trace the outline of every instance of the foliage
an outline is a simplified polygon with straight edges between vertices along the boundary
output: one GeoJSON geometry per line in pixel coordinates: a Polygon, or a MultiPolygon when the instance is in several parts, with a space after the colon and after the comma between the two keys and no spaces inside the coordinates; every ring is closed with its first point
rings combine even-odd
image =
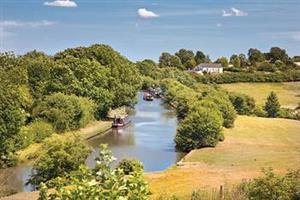
{"type": "Polygon", "coordinates": [[[184,67],[184,69],[189,69],[193,68],[196,64],[196,62],[194,58],[194,54],[192,50],[180,49],[179,51],[175,53],[175,56],[179,57],[179,58],[181,62],[184,67]]]}
{"type": "Polygon", "coordinates": [[[146,59],[140,62],[137,62],[136,65],[141,75],[147,76],[151,76],[154,72],[155,74],[155,69],[156,71],[158,67],[157,65],[154,61],[149,59],[146,59]]]}
{"type": "Polygon", "coordinates": [[[231,102],[238,114],[243,115],[249,115],[253,113],[255,108],[255,102],[254,98],[251,97],[247,95],[238,93],[233,93],[233,92],[229,94],[229,98],[231,102]]]}
{"type": "Polygon", "coordinates": [[[217,105],[218,109],[221,113],[224,120],[223,121],[223,126],[227,128],[230,128],[234,126],[234,122],[236,118],[236,112],[232,104],[229,99],[229,96],[223,91],[217,90],[213,90],[203,94],[204,98],[202,99],[208,100],[213,102],[217,105]]]}
{"type": "Polygon", "coordinates": [[[137,172],[140,173],[142,173],[144,169],[143,165],[140,161],[132,159],[133,160],[126,159],[122,159],[118,164],[117,168],[123,170],[124,174],[127,175],[137,172]]]}
{"type": "Polygon", "coordinates": [[[228,67],[229,63],[227,58],[225,57],[220,57],[222,58],[218,58],[215,62],[215,63],[219,63],[222,64],[223,67],[228,67]]]}
{"type": "Polygon", "coordinates": [[[187,116],[179,123],[175,139],[176,147],[179,150],[186,152],[191,151],[189,150],[205,147],[214,147],[218,143],[221,133],[223,121],[221,113],[216,109],[209,107],[195,106],[192,112],[189,112],[187,116]]]}
{"type": "Polygon", "coordinates": [[[202,64],[200,63],[210,62],[210,61],[205,54],[201,51],[197,51],[195,57],[194,58],[196,62],[197,65],[202,64]]]}
{"type": "Polygon", "coordinates": [[[40,103],[34,108],[33,112],[33,116],[41,118],[52,124],[56,131],[61,132],[69,130],[74,130],[84,126],[89,122],[93,120],[94,118],[95,107],[94,103],[90,100],[82,97],[78,97],[74,95],[65,95],[61,93],[56,93],[46,97],[45,100],[40,103]]]}
{"type": "Polygon", "coordinates": [[[208,74],[204,76],[202,75],[196,74],[192,74],[192,75],[195,79],[196,80],[201,83],[215,83],[219,84],[226,83],[247,82],[283,82],[300,81],[300,71],[298,70],[287,70],[289,71],[281,72],[268,73],[262,72],[250,72],[252,73],[246,72],[232,73],[212,74],[208,74]]]}
{"type": "Polygon", "coordinates": [[[286,50],[282,49],[278,47],[272,47],[269,52],[269,53],[266,54],[267,59],[270,60],[271,63],[274,63],[278,60],[282,61],[283,63],[287,63],[289,59],[288,54],[287,56],[286,50]]]}
{"type": "Polygon", "coordinates": [[[276,70],[276,69],[273,64],[270,63],[266,61],[265,61],[261,63],[260,63],[257,69],[259,71],[271,72],[275,72],[276,70]]]}
{"type": "Polygon", "coordinates": [[[15,57],[13,54],[5,53],[7,54],[0,54],[0,167],[5,167],[14,165],[16,162],[14,153],[15,151],[15,145],[13,139],[18,133],[22,126],[25,124],[26,114],[25,108],[27,108],[26,101],[23,95],[28,93],[24,93],[20,90],[27,82],[26,72],[20,59],[15,57]]]}
{"type": "Polygon", "coordinates": [[[259,50],[254,48],[250,48],[248,51],[248,58],[251,64],[255,66],[256,64],[256,62],[261,62],[265,60],[264,54],[259,50]]]}
{"type": "Polygon", "coordinates": [[[20,149],[24,149],[25,148],[31,144],[35,142],[39,143],[43,141],[46,138],[53,134],[54,132],[52,125],[46,122],[42,121],[36,121],[26,126],[23,126],[20,131],[16,137],[15,141],[16,143],[16,148],[20,149]]]}
{"type": "Polygon", "coordinates": [[[248,183],[244,183],[243,187],[246,192],[246,194],[250,200],[262,200],[260,199],[269,200],[296,200],[300,198],[300,170],[294,171],[290,171],[283,176],[277,175],[274,173],[272,169],[263,170],[265,176],[256,178],[252,181],[248,183]]]}
{"type": "Polygon", "coordinates": [[[54,188],[56,192],[50,192],[46,185],[42,184],[40,192],[39,200],[54,199],[73,199],[100,199],[107,200],[116,199],[139,200],[147,200],[150,194],[148,186],[143,177],[142,172],[138,172],[136,171],[126,176],[123,171],[117,168],[112,170],[110,166],[114,159],[111,152],[107,150],[107,145],[101,145],[100,150],[99,157],[96,158],[96,167],[91,171],[87,171],[79,176],[71,178],[66,186],[63,184],[56,184],[54,188]]]}
{"type": "Polygon", "coordinates": [[[159,66],[163,68],[164,67],[173,67],[184,70],[184,66],[183,66],[179,57],[175,56],[165,52],[163,52],[159,58],[159,66]]]}
{"type": "Polygon", "coordinates": [[[277,117],[278,115],[278,113],[280,109],[280,105],[278,99],[278,98],[275,92],[272,91],[268,97],[267,96],[267,100],[264,108],[267,113],[267,116],[270,117],[277,117]]]}
{"type": "Polygon", "coordinates": [[[89,149],[88,148],[82,139],[77,136],[72,137],[67,140],[57,139],[58,138],[53,138],[47,141],[43,144],[42,149],[39,156],[33,165],[32,174],[28,182],[36,187],[38,187],[42,182],[45,183],[57,177],[63,177],[70,172],[75,171],[79,169],[80,165],[84,164],[85,161],[89,153],[89,149]]]}

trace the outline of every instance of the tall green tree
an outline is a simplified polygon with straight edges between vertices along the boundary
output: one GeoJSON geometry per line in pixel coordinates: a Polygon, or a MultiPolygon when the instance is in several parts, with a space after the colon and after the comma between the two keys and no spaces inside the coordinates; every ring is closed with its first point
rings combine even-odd
{"type": "Polygon", "coordinates": [[[288,54],[287,54],[285,49],[281,49],[280,47],[272,47],[269,52],[269,53],[266,54],[267,59],[270,60],[271,63],[275,63],[278,60],[282,61],[283,63],[287,63],[289,58],[288,54]]]}
{"type": "Polygon", "coordinates": [[[237,56],[239,55],[235,55],[235,54],[230,57],[230,63],[235,67],[239,67],[237,68],[241,67],[241,62],[239,57],[237,56]]]}
{"type": "Polygon", "coordinates": [[[250,48],[248,51],[248,58],[251,64],[255,66],[256,66],[257,61],[258,62],[261,62],[265,60],[265,57],[263,53],[259,50],[254,48],[250,48]]]}
{"type": "Polygon", "coordinates": [[[26,117],[26,108],[28,107],[26,103],[26,98],[22,95],[26,94],[20,88],[27,88],[27,73],[22,60],[13,54],[5,53],[0,55],[0,167],[4,167],[11,166],[15,164],[14,151],[15,153],[15,144],[14,139],[19,132],[21,128],[25,123],[26,117]]]}
{"type": "Polygon", "coordinates": [[[184,68],[179,57],[172,55],[166,52],[163,52],[159,58],[159,66],[162,67],[174,67],[180,69],[184,69],[184,68]]]}
{"type": "Polygon", "coordinates": [[[222,58],[218,58],[215,62],[215,63],[219,63],[220,64],[224,67],[228,67],[229,65],[228,59],[225,57],[220,57],[222,58]]]}
{"type": "Polygon", "coordinates": [[[181,62],[185,68],[185,69],[189,69],[193,68],[196,64],[195,60],[194,59],[194,52],[191,50],[184,49],[180,49],[179,51],[175,53],[176,56],[180,58],[181,62]]]}
{"type": "Polygon", "coordinates": [[[223,121],[222,116],[220,112],[216,107],[217,106],[212,107],[208,107],[196,106],[193,111],[188,113],[188,114],[179,124],[177,130],[176,136],[175,138],[176,148],[182,151],[187,152],[191,150],[200,148],[205,147],[215,147],[219,140],[220,140],[223,121]]]}
{"type": "Polygon", "coordinates": [[[201,51],[197,51],[195,57],[196,64],[198,65],[202,63],[208,62],[207,59],[206,55],[201,51]]]}
{"type": "Polygon", "coordinates": [[[278,115],[279,110],[280,112],[280,104],[277,96],[275,92],[272,91],[268,97],[267,96],[267,100],[265,106],[265,111],[267,112],[267,116],[270,117],[277,117],[278,115]]]}

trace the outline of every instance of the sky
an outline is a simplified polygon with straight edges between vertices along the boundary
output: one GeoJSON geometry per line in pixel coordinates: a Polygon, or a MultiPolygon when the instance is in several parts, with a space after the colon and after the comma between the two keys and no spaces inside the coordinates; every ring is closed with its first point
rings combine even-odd
{"type": "Polygon", "coordinates": [[[181,48],[191,49],[195,51],[200,50],[208,54],[213,59],[223,56],[229,56],[233,54],[244,53],[246,54],[249,48],[257,48],[266,53],[273,45],[285,48],[290,56],[300,55],[300,0],[0,0],[0,52],[13,51],[18,55],[34,49],[52,55],[67,48],[82,46],[87,46],[97,43],[109,45],[133,61],[149,58],[157,60],[162,52],[174,53],[181,48]]]}

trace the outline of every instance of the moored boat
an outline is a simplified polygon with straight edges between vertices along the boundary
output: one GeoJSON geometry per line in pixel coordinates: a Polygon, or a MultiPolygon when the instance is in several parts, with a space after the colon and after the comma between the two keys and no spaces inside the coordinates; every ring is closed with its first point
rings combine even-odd
{"type": "Polygon", "coordinates": [[[147,101],[153,101],[154,99],[154,98],[150,93],[144,92],[143,99],[147,101]]]}
{"type": "Polygon", "coordinates": [[[115,116],[115,118],[113,120],[112,127],[119,128],[117,127],[122,127],[130,123],[131,121],[128,115],[124,116],[117,116],[119,117],[115,116]]]}

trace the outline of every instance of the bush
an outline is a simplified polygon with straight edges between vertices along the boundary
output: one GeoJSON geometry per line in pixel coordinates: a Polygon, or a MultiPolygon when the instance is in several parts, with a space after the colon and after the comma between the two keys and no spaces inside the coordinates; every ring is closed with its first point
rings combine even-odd
{"type": "Polygon", "coordinates": [[[52,190],[49,191],[47,186],[44,184],[41,185],[39,200],[55,199],[57,200],[68,199],[91,199],[112,200],[116,199],[137,200],[145,200],[149,199],[150,191],[147,183],[144,179],[142,172],[134,172],[129,175],[125,175],[123,171],[117,168],[112,170],[111,165],[113,160],[112,153],[107,150],[107,146],[101,144],[99,156],[96,159],[96,165],[94,169],[90,170],[87,168],[79,170],[76,176],[71,176],[67,179],[64,180],[60,179],[63,184],[59,184],[59,180],[52,190]],[[71,186],[66,188],[65,185],[71,186]],[[57,192],[52,192],[54,190],[57,192]]]}
{"type": "Polygon", "coordinates": [[[285,108],[280,108],[279,112],[278,113],[278,117],[281,118],[292,119],[296,120],[300,120],[300,117],[299,112],[291,109],[285,108]]]}
{"type": "Polygon", "coordinates": [[[207,93],[206,95],[203,99],[214,102],[217,106],[219,110],[222,114],[223,120],[223,126],[227,128],[230,128],[234,126],[234,122],[236,118],[236,112],[226,93],[225,93],[221,91],[215,91],[217,90],[207,93]]]}
{"type": "Polygon", "coordinates": [[[255,106],[255,102],[254,98],[250,97],[247,95],[242,94],[238,93],[230,93],[229,98],[231,102],[238,114],[243,115],[250,115],[254,112],[255,106]]]}
{"type": "Polygon", "coordinates": [[[260,199],[269,200],[276,200],[274,199],[283,200],[298,200],[300,197],[300,170],[288,172],[285,176],[276,175],[271,168],[267,170],[263,170],[264,176],[255,179],[249,183],[245,183],[243,187],[249,199],[254,200],[262,200],[260,199]]]}
{"type": "Polygon", "coordinates": [[[262,117],[266,117],[267,115],[267,114],[264,109],[260,106],[256,106],[253,112],[255,116],[262,117]]]}
{"type": "Polygon", "coordinates": [[[193,108],[193,111],[189,112],[185,119],[184,119],[179,123],[175,139],[176,147],[177,149],[182,151],[187,152],[194,149],[205,147],[214,147],[218,142],[220,138],[222,128],[223,120],[222,115],[219,110],[211,108],[207,108],[202,106],[193,108]]]}
{"type": "Polygon", "coordinates": [[[265,103],[265,108],[264,108],[267,113],[267,116],[270,117],[277,117],[278,115],[279,109],[280,111],[280,106],[276,93],[272,91],[268,97],[267,98],[266,105],[265,103]]]}
{"type": "Polygon", "coordinates": [[[61,139],[53,138],[45,142],[42,147],[42,151],[33,165],[32,174],[28,182],[38,188],[41,182],[46,183],[51,180],[57,177],[62,177],[66,176],[69,172],[75,171],[79,169],[80,165],[84,164],[86,159],[90,152],[88,148],[83,140],[77,136],[65,140],[61,139]]]}
{"type": "Polygon", "coordinates": [[[21,149],[25,148],[31,144],[35,142],[41,142],[46,138],[55,132],[54,131],[52,125],[46,122],[42,121],[36,121],[34,122],[21,128],[21,130],[17,136],[16,140],[16,144],[17,148],[21,149]]]}
{"type": "Polygon", "coordinates": [[[138,172],[139,173],[143,172],[144,168],[142,163],[140,161],[136,160],[134,160],[122,159],[119,163],[117,167],[119,169],[124,170],[122,171],[126,174],[124,175],[128,175],[134,172],[138,172]]]}
{"type": "Polygon", "coordinates": [[[86,98],[80,97],[73,95],[65,95],[61,93],[56,93],[46,97],[45,100],[40,103],[34,108],[33,113],[33,117],[41,118],[52,124],[56,131],[61,132],[70,130],[74,130],[84,126],[88,123],[94,119],[95,105],[92,100],[86,98]]]}

